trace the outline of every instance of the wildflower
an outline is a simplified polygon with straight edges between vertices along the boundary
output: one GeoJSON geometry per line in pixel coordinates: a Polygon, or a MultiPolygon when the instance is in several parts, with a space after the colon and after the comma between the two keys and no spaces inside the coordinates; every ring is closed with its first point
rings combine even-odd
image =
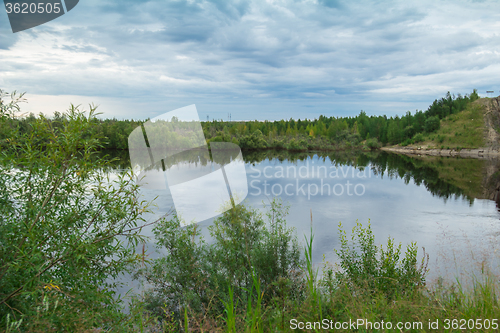
{"type": "Polygon", "coordinates": [[[61,289],[56,285],[52,283],[52,279],[51,282],[45,286],[44,285],[44,289],[49,290],[56,290],[60,292],[61,292],[61,289]]]}

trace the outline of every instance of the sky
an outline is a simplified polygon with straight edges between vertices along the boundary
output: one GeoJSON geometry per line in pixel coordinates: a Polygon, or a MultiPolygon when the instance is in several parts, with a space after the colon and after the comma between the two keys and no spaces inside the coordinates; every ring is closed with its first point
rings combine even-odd
{"type": "Polygon", "coordinates": [[[356,116],[362,109],[369,115],[403,115],[406,111],[425,110],[433,100],[441,98],[448,92],[465,95],[476,89],[482,97],[491,89],[496,97],[500,92],[500,4],[496,1],[367,1],[301,0],[289,1],[199,0],[177,1],[151,0],[81,0],[73,10],[50,22],[13,34],[5,11],[0,10],[0,90],[25,92],[28,103],[21,106],[23,111],[50,115],[55,111],[63,112],[72,103],[87,111],[90,103],[97,105],[102,118],[146,119],[195,103],[201,120],[214,119],[248,120],[313,119],[319,116],[356,116]]]}

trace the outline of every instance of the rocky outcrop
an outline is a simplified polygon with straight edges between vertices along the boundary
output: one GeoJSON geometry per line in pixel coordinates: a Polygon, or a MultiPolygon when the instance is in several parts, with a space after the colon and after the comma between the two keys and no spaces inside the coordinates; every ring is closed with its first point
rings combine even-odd
{"type": "Polygon", "coordinates": [[[485,126],[485,140],[486,146],[492,149],[499,150],[500,148],[500,96],[487,100],[479,100],[480,104],[484,105],[486,109],[484,116],[485,126]]]}

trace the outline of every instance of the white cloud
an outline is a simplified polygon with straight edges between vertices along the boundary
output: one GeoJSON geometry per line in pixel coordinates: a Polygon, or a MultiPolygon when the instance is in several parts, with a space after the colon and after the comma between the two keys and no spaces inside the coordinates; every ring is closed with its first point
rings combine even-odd
{"type": "MultiPolygon", "coordinates": [[[[68,14],[49,23],[14,35],[14,40],[0,46],[0,81],[4,90],[21,90],[37,96],[48,96],[40,106],[44,111],[55,96],[71,96],[76,99],[127,100],[128,105],[141,105],[141,110],[134,117],[145,117],[196,102],[199,109],[211,114],[231,112],[234,119],[247,119],[249,110],[254,110],[254,117],[259,119],[302,118],[320,114],[353,115],[363,109],[370,113],[402,114],[401,105],[411,105],[410,109],[424,109],[436,98],[443,96],[449,90],[455,93],[469,93],[474,88],[500,91],[498,82],[500,46],[499,23],[495,2],[441,1],[426,1],[413,4],[389,1],[375,4],[368,2],[310,1],[254,1],[220,2],[201,0],[186,2],[138,1],[106,2],[91,0],[81,3],[68,14]]],[[[0,36],[9,36],[8,28],[4,23],[0,28],[0,36]]],[[[119,112],[116,106],[111,113],[119,112]]]]}

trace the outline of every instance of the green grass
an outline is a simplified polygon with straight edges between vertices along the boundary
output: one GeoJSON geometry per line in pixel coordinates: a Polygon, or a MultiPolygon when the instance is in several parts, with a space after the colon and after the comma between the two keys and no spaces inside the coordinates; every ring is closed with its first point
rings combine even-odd
{"type": "MultiPolygon", "coordinates": [[[[251,290],[246,307],[238,306],[239,300],[235,298],[234,290],[230,289],[227,300],[220,300],[224,308],[224,315],[207,318],[208,313],[193,313],[188,317],[186,311],[184,317],[184,331],[193,332],[311,332],[331,331],[346,332],[429,332],[498,332],[500,314],[499,299],[500,284],[498,276],[494,276],[484,267],[479,276],[473,277],[471,285],[464,285],[457,279],[455,283],[445,284],[441,278],[435,285],[425,285],[428,255],[417,261],[417,248],[415,243],[408,245],[405,252],[390,237],[385,248],[377,246],[369,225],[365,227],[358,223],[349,238],[339,223],[339,234],[342,245],[337,252],[341,264],[333,266],[324,261],[322,277],[317,276],[317,268],[312,265],[312,245],[313,235],[306,239],[304,254],[306,261],[302,268],[303,284],[298,297],[278,294],[271,300],[263,301],[262,295],[270,291],[262,290],[259,279],[254,275],[252,289],[256,291],[255,297],[251,290]],[[393,330],[376,329],[382,321],[393,325],[393,330]],[[364,320],[357,328],[341,323],[356,322],[364,320]],[[399,330],[395,327],[399,323],[407,324],[406,328],[399,330]],[[479,322],[491,326],[479,328],[479,322]],[[430,324],[439,326],[435,329],[428,328],[430,324]],[[342,325],[335,330],[336,325],[342,325]]],[[[175,331],[165,326],[162,332],[175,331]]]]}
{"type": "Polygon", "coordinates": [[[442,146],[458,150],[484,147],[484,118],[485,108],[479,103],[472,103],[463,111],[449,116],[441,120],[441,125],[440,129],[433,133],[428,133],[424,135],[424,140],[421,144],[430,147],[438,148],[442,146]]]}
{"type": "MultiPolygon", "coordinates": [[[[246,300],[239,298],[231,285],[219,286],[227,291],[226,298],[213,299],[214,305],[220,303],[222,312],[197,311],[185,306],[181,309],[181,318],[175,320],[170,313],[165,312],[163,316],[155,315],[144,309],[144,304],[138,303],[138,307],[132,306],[129,320],[131,331],[142,332],[314,332],[430,332],[498,332],[500,313],[500,280],[484,266],[478,276],[473,276],[471,285],[463,285],[458,278],[455,283],[445,284],[441,278],[435,285],[425,285],[428,258],[425,254],[417,261],[417,247],[415,243],[409,244],[403,252],[402,247],[389,238],[385,246],[377,246],[369,224],[365,227],[359,223],[353,229],[350,238],[339,223],[340,248],[336,252],[339,258],[339,265],[332,265],[327,262],[316,266],[312,264],[313,234],[307,237],[304,249],[305,263],[300,267],[303,284],[295,285],[299,290],[286,289],[289,282],[279,279],[275,281],[274,286],[280,286],[272,298],[265,297],[272,290],[263,288],[260,278],[253,272],[246,300]],[[389,322],[394,326],[392,330],[377,328],[383,321],[386,329],[389,322]],[[408,325],[400,330],[395,327],[400,323],[408,325]],[[489,328],[479,328],[479,323],[489,325],[489,328]],[[318,276],[317,271],[322,266],[323,275],[318,276]],[[359,323],[354,329],[350,322],[359,323]],[[428,327],[438,324],[436,329],[428,327]]],[[[30,332],[54,332],[46,321],[39,319],[31,318],[30,332]]],[[[54,295],[39,306],[39,313],[51,313],[57,305],[58,297],[54,295]]],[[[7,318],[7,332],[20,332],[18,323],[7,318]]],[[[99,332],[83,325],[76,332],[99,332]]],[[[85,322],[86,313],[81,312],[74,320],[85,322]]]]}

